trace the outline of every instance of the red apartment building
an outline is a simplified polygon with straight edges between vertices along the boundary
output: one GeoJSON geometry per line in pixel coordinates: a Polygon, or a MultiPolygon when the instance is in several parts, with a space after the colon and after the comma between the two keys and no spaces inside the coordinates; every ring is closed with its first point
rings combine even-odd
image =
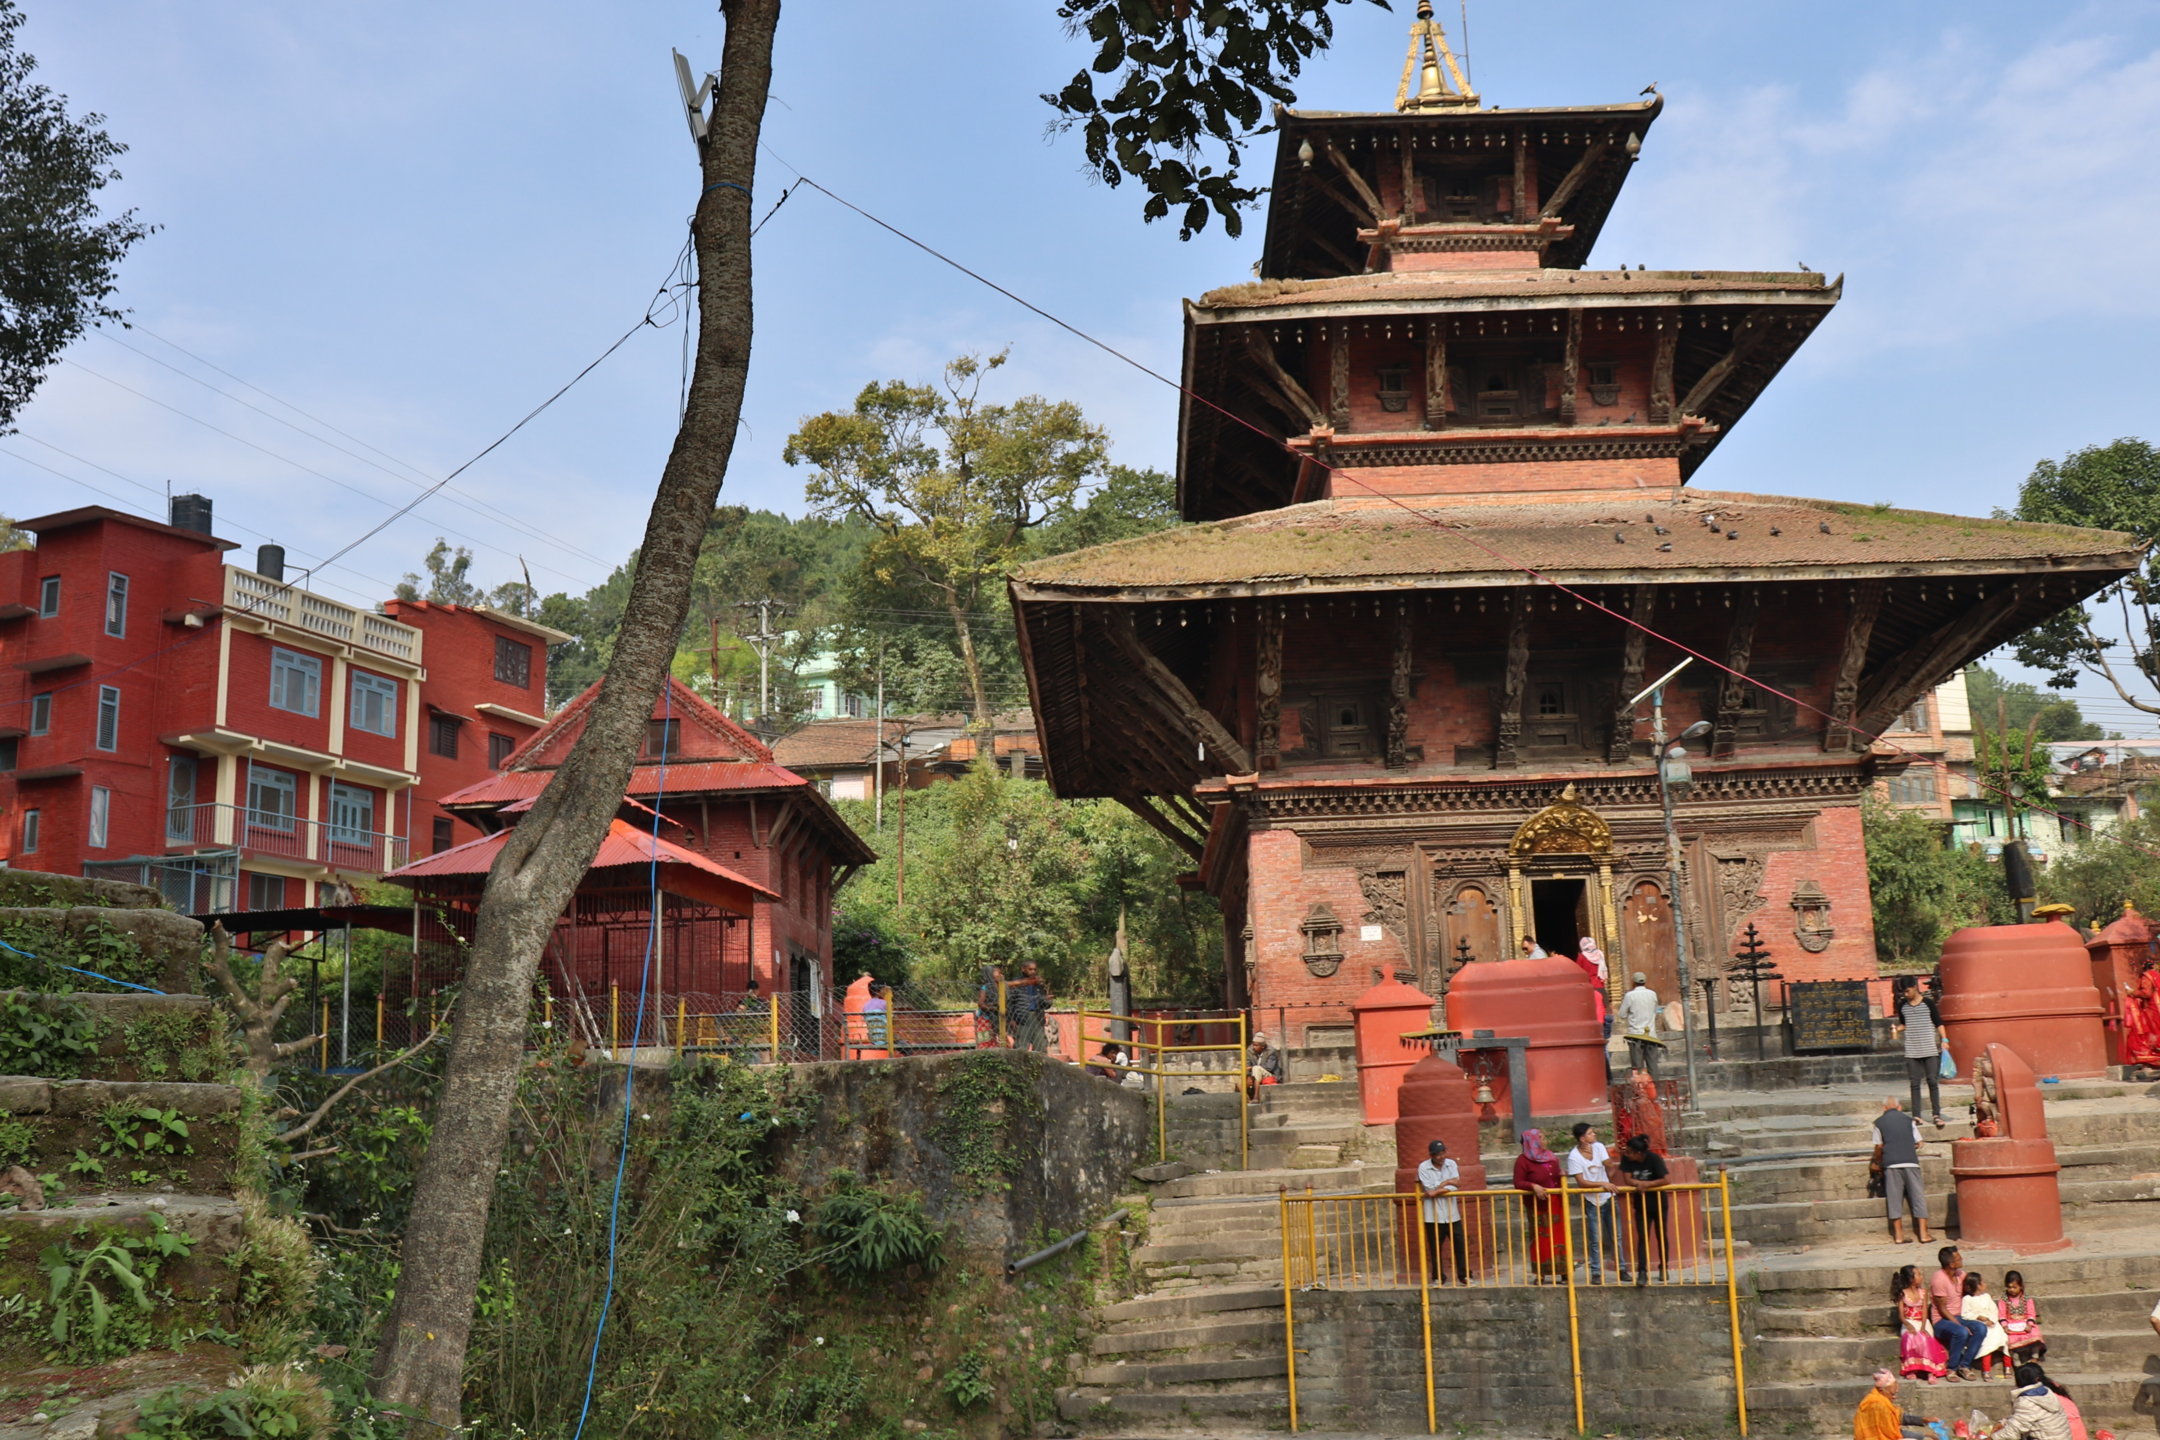
{"type": "Polygon", "coordinates": [[[175,496],[168,525],[96,505],[17,522],[38,541],[33,549],[0,553],[0,861],[20,869],[124,876],[159,885],[179,908],[195,912],[307,905],[332,877],[372,877],[403,863],[412,848],[454,844],[436,798],[480,778],[543,726],[546,647],[559,633],[495,610],[391,601],[385,614],[357,608],[285,582],[281,547],[262,546],[253,570],[226,561],[233,544],[214,537],[208,498],[175,496]]]}

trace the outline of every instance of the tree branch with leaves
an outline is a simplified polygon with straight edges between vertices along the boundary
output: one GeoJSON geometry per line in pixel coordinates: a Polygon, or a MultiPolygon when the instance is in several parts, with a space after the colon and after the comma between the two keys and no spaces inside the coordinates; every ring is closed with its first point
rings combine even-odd
{"type": "MultiPolygon", "coordinates": [[[[2160,564],[2149,554],[2139,567],[2095,596],[2093,605],[2067,608],[2014,642],[2019,662],[2048,673],[2051,687],[2073,689],[2082,674],[2100,679],[2124,702],[2147,714],[2160,715],[2160,586],[2160,564]],[[2121,632],[2113,635],[2094,610],[2112,610],[2121,632]]],[[[2129,532],[2149,547],[2160,540],[2160,451],[2140,439],[2126,438],[2074,451],[2060,462],[2042,459],[2024,482],[2014,517],[2018,519],[2129,532]]]]}

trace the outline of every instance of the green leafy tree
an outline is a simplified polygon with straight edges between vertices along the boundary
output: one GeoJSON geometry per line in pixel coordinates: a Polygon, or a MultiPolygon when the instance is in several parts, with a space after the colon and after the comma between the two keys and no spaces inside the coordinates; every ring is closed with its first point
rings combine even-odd
{"type": "Polygon", "coordinates": [[[2074,906],[2078,923],[2105,925],[2121,914],[2126,902],[2150,917],[2160,913],[2160,819],[2143,815],[2117,829],[2084,841],[2047,865],[2038,876],[2038,899],[2044,903],[2066,903],[2074,906]]]}
{"type": "Polygon", "coordinates": [[[1926,969],[1937,961],[1944,939],[1954,929],[1977,924],[2010,923],[2016,919],[1998,869],[1973,848],[1949,843],[1943,826],[1918,812],[1870,801],[1863,801],[1864,834],[1877,952],[1885,967],[1897,970],[1926,969]]]}
{"type": "Polygon", "coordinates": [[[1975,772],[1985,797],[2006,809],[2012,836],[2023,836],[2023,816],[2028,811],[2048,808],[2052,758],[2031,728],[2000,730],[1975,725],[1975,772]]]}
{"type": "Polygon", "coordinates": [[[63,351],[93,322],[121,320],[125,312],[109,304],[125,252],[155,229],[139,221],[133,209],[102,219],[98,207],[99,192],[121,177],[112,164],[127,148],[106,133],[99,113],[70,117],[65,99],[33,80],[37,61],[17,44],[24,17],[14,0],[0,0],[0,234],[6,237],[0,248],[0,434],[11,433],[14,419],[63,351]]]}
{"type": "Polygon", "coordinates": [[[1004,352],[991,357],[962,356],[947,364],[940,385],[914,385],[898,380],[867,384],[849,411],[809,416],[786,444],[785,460],[814,467],[805,489],[810,506],[822,517],[858,519],[874,532],[861,564],[869,590],[900,599],[926,594],[951,626],[975,724],[987,733],[996,707],[976,632],[985,615],[1002,613],[1004,575],[1025,553],[1030,532],[1070,511],[1088,479],[1103,470],[1108,441],[1071,402],[1027,396],[1006,405],[984,402],[982,382],[1007,360],[1004,352]]]}
{"type": "MultiPolygon", "coordinates": [[[[2151,555],[2125,578],[2101,591],[2092,604],[2067,609],[2019,638],[2014,651],[2021,662],[2048,673],[2051,687],[2069,689],[2083,673],[2103,679],[2123,701],[2148,714],[2160,713],[2160,566],[2151,555]]],[[[2015,514],[2018,519],[2127,531],[2149,545],[2160,540],[2160,451],[2140,439],[2126,438],[2074,451],[2060,462],[2042,459],[2023,484],[2015,514]]]]}
{"type": "Polygon", "coordinates": [[[1085,36],[1099,47],[1093,61],[1061,90],[1041,97],[1060,113],[1057,129],[1080,128],[1089,166],[1110,187],[1133,177],[1149,192],[1142,212],[1149,222],[1177,214],[1182,239],[1203,230],[1212,211],[1232,237],[1242,233],[1240,212],[1264,192],[1239,182],[1244,143],[1263,126],[1265,101],[1294,104],[1293,80],[1306,61],[1333,38],[1330,0],[1069,0],[1057,11],[1071,33],[1085,36]],[[1096,75],[1117,77],[1107,96],[1096,89],[1096,75]],[[1219,169],[1207,157],[1220,151],[1219,169]]]}
{"type": "Polygon", "coordinates": [[[2009,680],[1987,667],[1974,667],[1966,672],[1966,684],[1972,714],[1983,724],[1992,724],[1997,728],[2028,728],[2043,742],[2112,739],[2099,724],[2085,719],[2076,699],[2047,695],[2030,682],[2009,680]]]}
{"type": "Polygon", "coordinates": [[[1035,961],[1056,990],[1069,988],[1080,980],[1076,942],[1081,938],[1082,892],[1089,859],[1045,784],[1011,779],[988,764],[979,764],[949,788],[950,828],[918,854],[921,879],[908,897],[915,924],[942,961],[948,979],[964,983],[989,964],[1002,964],[1010,976],[1023,962],[1035,961]]]}

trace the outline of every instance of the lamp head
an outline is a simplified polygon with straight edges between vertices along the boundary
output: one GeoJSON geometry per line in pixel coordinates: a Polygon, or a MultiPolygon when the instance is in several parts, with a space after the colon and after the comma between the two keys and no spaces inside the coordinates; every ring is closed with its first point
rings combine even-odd
{"type": "Polygon", "coordinates": [[[1698,720],[1684,729],[1678,737],[1682,741],[1699,738],[1710,733],[1713,727],[1710,722],[1703,720],[1698,720]]]}

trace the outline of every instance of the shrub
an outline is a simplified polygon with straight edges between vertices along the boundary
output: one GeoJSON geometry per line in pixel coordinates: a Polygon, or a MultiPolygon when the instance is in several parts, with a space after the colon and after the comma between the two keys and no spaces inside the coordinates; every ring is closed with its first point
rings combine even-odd
{"type": "Polygon", "coordinates": [[[56,1079],[76,1079],[84,1063],[97,1055],[99,1026],[84,1006],[64,996],[16,992],[0,996],[0,1074],[41,1076],[56,1079]]]}
{"type": "Polygon", "coordinates": [[[850,1171],[834,1171],[831,1190],[816,1208],[815,1225],[819,1246],[818,1257],[841,1281],[861,1286],[893,1270],[913,1264],[933,1272],[942,1262],[943,1231],[928,1219],[917,1196],[892,1194],[866,1185],[850,1171]]]}

